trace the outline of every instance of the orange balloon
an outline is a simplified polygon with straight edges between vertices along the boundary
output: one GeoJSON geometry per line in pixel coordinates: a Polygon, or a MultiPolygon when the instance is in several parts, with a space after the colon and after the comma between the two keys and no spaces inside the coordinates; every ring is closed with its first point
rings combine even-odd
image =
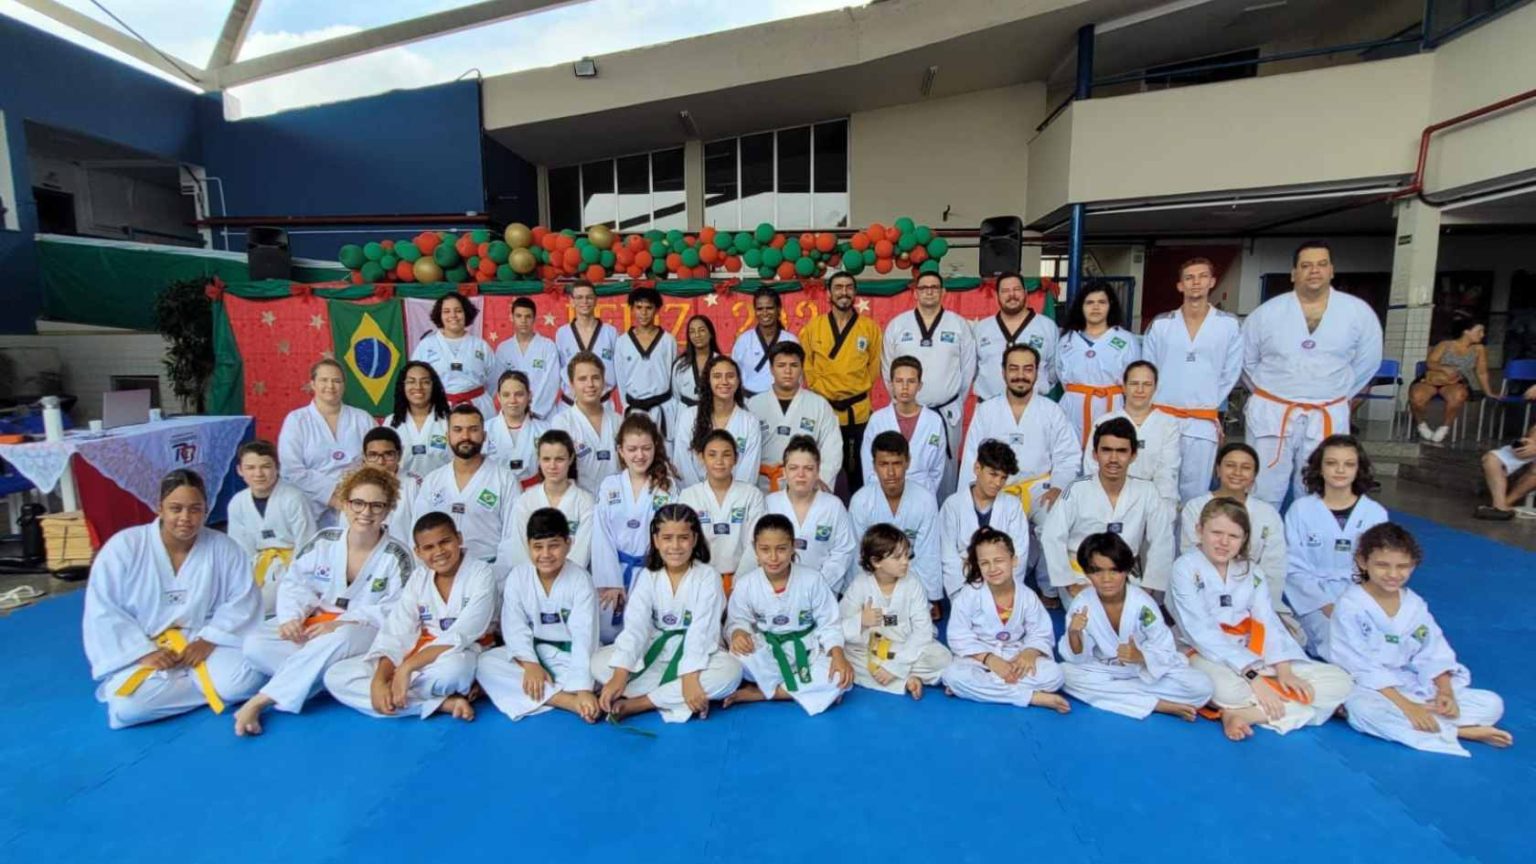
{"type": "Polygon", "coordinates": [[[355,270],[351,272],[350,281],[354,284],[364,284],[364,281],[360,271],[355,270]]]}
{"type": "Polygon", "coordinates": [[[626,270],[627,275],[633,279],[638,279],[642,275],[643,271],[639,266],[631,265],[626,270]]]}
{"type": "Polygon", "coordinates": [[[866,231],[871,241],[878,243],[880,241],[885,239],[886,235],[886,228],[879,223],[872,223],[866,231]]]}
{"type": "Polygon", "coordinates": [[[479,261],[478,271],[489,276],[495,276],[498,264],[486,256],[479,261]]]}
{"type": "Polygon", "coordinates": [[[430,256],[441,243],[441,238],[436,232],[424,232],[416,238],[415,243],[422,254],[430,256]]]}
{"type": "Polygon", "coordinates": [[[590,282],[598,283],[605,279],[606,273],[601,264],[593,264],[588,266],[585,272],[585,278],[590,282]]]}
{"type": "Polygon", "coordinates": [[[770,243],[770,247],[776,249],[782,249],[787,242],[786,237],[782,234],[775,234],[770,243]]]}
{"type": "Polygon", "coordinates": [[[696,246],[698,242],[697,238],[691,235],[686,235],[683,239],[685,247],[691,248],[696,246]]]}
{"type": "Polygon", "coordinates": [[[727,271],[733,273],[737,273],[741,271],[742,267],[742,262],[739,256],[730,255],[725,258],[724,266],[727,271]]]}
{"type": "Polygon", "coordinates": [[[542,245],[543,238],[549,234],[549,229],[543,226],[536,226],[530,231],[533,242],[542,245]]]}
{"type": "Polygon", "coordinates": [[[906,253],[902,253],[896,260],[896,266],[901,269],[908,269],[911,265],[911,261],[909,255],[906,253]]]}
{"type": "Polygon", "coordinates": [[[625,247],[615,252],[615,258],[618,269],[626,269],[634,263],[635,254],[625,247]]]}
{"type": "Polygon", "coordinates": [[[894,252],[894,247],[891,241],[883,239],[879,239],[875,244],[875,248],[877,259],[892,259],[894,252]]]}
{"type": "Polygon", "coordinates": [[[468,234],[460,236],[454,247],[461,257],[466,258],[476,255],[477,249],[477,245],[468,234]]]}
{"type": "Polygon", "coordinates": [[[414,282],[414,274],[413,263],[401,260],[397,265],[394,271],[395,276],[399,281],[410,282],[414,282]]]}
{"type": "Polygon", "coordinates": [[[784,280],[793,279],[795,276],[795,271],[794,264],[785,260],[778,266],[776,274],[778,279],[784,280]]]}
{"type": "Polygon", "coordinates": [[[798,241],[800,248],[805,251],[809,251],[815,247],[816,242],[816,236],[810,232],[804,232],[799,236],[798,241]]]}
{"type": "Polygon", "coordinates": [[[555,248],[564,250],[573,248],[575,244],[575,238],[571,236],[563,234],[554,234],[555,242],[555,248]]]}
{"type": "Polygon", "coordinates": [[[395,241],[391,239],[386,239],[379,242],[382,248],[388,251],[392,251],[395,245],[395,241]]]}
{"type": "Polygon", "coordinates": [[[707,279],[710,275],[710,267],[704,265],[700,265],[692,269],[691,275],[697,279],[707,279]]]}
{"type": "Polygon", "coordinates": [[[701,243],[708,244],[713,244],[718,230],[712,226],[706,226],[700,230],[699,236],[701,243]]]}
{"type": "Polygon", "coordinates": [[[482,271],[477,270],[473,275],[473,278],[476,283],[481,283],[490,281],[490,279],[494,278],[494,273],[488,274],[482,271]]]}
{"type": "Polygon", "coordinates": [[[703,263],[712,265],[716,262],[719,256],[718,249],[710,243],[705,242],[699,249],[699,258],[703,263]]]}
{"type": "Polygon", "coordinates": [[[920,264],[928,258],[927,250],[922,246],[915,246],[908,254],[908,258],[912,264],[920,264]]]}
{"type": "Polygon", "coordinates": [[[869,248],[871,244],[871,239],[869,235],[863,232],[857,232],[850,238],[850,246],[856,250],[862,252],[869,248]]]}
{"type": "Polygon", "coordinates": [[[556,235],[547,233],[537,241],[542,248],[549,252],[554,252],[558,249],[556,235]]]}
{"type": "Polygon", "coordinates": [[[489,255],[489,242],[481,243],[476,246],[476,254],[483,258],[489,255]]]}
{"type": "Polygon", "coordinates": [[[575,267],[581,262],[581,253],[572,246],[568,246],[560,253],[560,260],[565,267],[573,272],[575,267]]]}
{"type": "Polygon", "coordinates": [[[679,253],[674,252],[668,254],[665,259],[666,266],[669,271],[678,271],[682,266],[682,259],[679,253]]]}
{"type": "Polygon", "coordinates": [[[653,262],[653,257],[649,251],[642,250],[635,252],[633,261],[634,265],[642,269],[648,269],[653,262]]]}
{"type": "Polygon", "coordinates": [[[891,272],[894,266],[894,262],[889,258],[877,258],[874,267],[875,271],[880,274],[887,274],[891,272]]]}
{"type": "Polygon", "coordinates": [[[817,235],[815,239],[816,249],[824,253],[829,253],[835,250],[837,245],[837,241],[835,235],[829,232],[824,232],[817,235]]]}
{"type": "Polygon", "coordinates": [[[642,235],[630,235],[628,238],[628,246],[631,252],[639,252],[646,249],[647,245],[642,235]]]}

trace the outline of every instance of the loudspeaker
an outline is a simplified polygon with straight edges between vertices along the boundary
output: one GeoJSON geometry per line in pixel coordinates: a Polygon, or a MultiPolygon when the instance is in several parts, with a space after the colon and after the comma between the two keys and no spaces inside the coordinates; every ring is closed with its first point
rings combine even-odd
{"type": "Polygon", "coordinates": [[[1019,272],[1022,264],[1022,242],[1023,224],[1022,219],[1016,216],[999,216],[986,218],[981,223],[979,233],[979,253],[978,274],[984,277],[1004,272],[1019,272]]]}
{"type": "Polygon", "coordinates": [[[292,265],[288,235],[284,229],[271,227],[255,227],[247,230],[248,271],[251,280],[278,279],[292,279],[292,265]]]}

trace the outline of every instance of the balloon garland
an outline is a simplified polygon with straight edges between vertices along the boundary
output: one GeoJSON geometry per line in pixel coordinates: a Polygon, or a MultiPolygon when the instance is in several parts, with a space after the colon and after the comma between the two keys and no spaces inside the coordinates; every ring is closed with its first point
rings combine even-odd
{"type": "Polygon", "coordinates": [[[782,233],[766,222],[749,231],[730,231],[707,227],[696,233],[654,230],[623,235],[601,224],[581,233],[568,229],[558,232],[513,222],[498,236],[486,228],[459,233],[427,231],[405,240],[383,240],[342,246],[338,258],[356,284],[387,282],[437,283],[497,282],[582,276],[596,283],[619,276],[633,279],[708,278],[715,275],[755,275],[764,279],[798,279],[818,277],[839,269],[858,276],[868,270],[883,276],[897,270],[936,272],[950,246],[929,227],[904,216],[887,226],[875,222],[844,240],[829,232],[782,233]]]}

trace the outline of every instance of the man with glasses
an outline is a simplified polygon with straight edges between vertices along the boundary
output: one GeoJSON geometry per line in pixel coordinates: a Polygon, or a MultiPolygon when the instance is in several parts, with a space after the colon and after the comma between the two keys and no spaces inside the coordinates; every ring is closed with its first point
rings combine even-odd
{"type": "Polygon", "coordinates": [[[470,556],[492,564],[502,537],[514,535],[512,520],[515,501],[521,493],[520,484],[511,472],[496,462],[486,459],[482,451],[486,437],[483,418],[477,408],[466,404],[455,407],[449,416],[448,441],[454,460],[426,474],[413,501],[411,517],[416,519],[434,510],[449,515],[464,538],[466,550],[470,556]]]}
{"type": "Polygon", "coordinates": [[[363,438],[363,463],[394,474],[400,481],[399,498],[388,520],[387,529],[390,536],[404,543],[409,543],[414,523],[413,504],[423,482],[424,476],[402,467],[403,443],[395,430],[386,426],[379,426],[370,430],[363,438]]]}
{"type": "MultiPolygon", "coordinates": [[[[969,322],[957,314],[947,313],[943,307],[945,291],[942,277],[936,271],[918,274],[915,281],[917,308],[900,314],[891,320],[885,329],[882,375],[888,382],[893,361],[899,357],[910,356],[919,360],[923,370],[924,385],[918,393],[918,402],[942,414],[948,429],[948,442],[960,442],[965,399],[977,372],[976,344],[969,322]]],[[[942,501],[956,488],[955,447],[948,451],[942,486],[935,491],[942,501]]]]}

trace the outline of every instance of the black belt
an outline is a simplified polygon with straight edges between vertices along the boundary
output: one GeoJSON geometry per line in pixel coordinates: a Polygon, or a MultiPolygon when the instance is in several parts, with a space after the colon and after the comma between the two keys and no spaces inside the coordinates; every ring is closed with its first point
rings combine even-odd
{"type": "Polygon", "coordinates": [[[843,399],[828,400],[830,407],[847,415],[847,426],[855,423],[853,408],[869,397],[871,391],[865,391],[854,396],[843,399]]]}
{"type": "MultiPolygon", "coordinates": [[[[625,413],[644,413],[648,415],[650,410],[664,406],[672,397],[672,391],[669,387],[667,390],[657,395],[646,397],[635,397],[626,401],[625,413]]],[[[668,432],[665,410],[663,411],[658,425],[663,437],[667,438],[668,432]]]]}
{"type": "Polygon", "coordinates": [[[680,401],[686,406],[691,407],[695,407],[700,404],[700,400],[691,398],[679,394],[680,401]]]}

